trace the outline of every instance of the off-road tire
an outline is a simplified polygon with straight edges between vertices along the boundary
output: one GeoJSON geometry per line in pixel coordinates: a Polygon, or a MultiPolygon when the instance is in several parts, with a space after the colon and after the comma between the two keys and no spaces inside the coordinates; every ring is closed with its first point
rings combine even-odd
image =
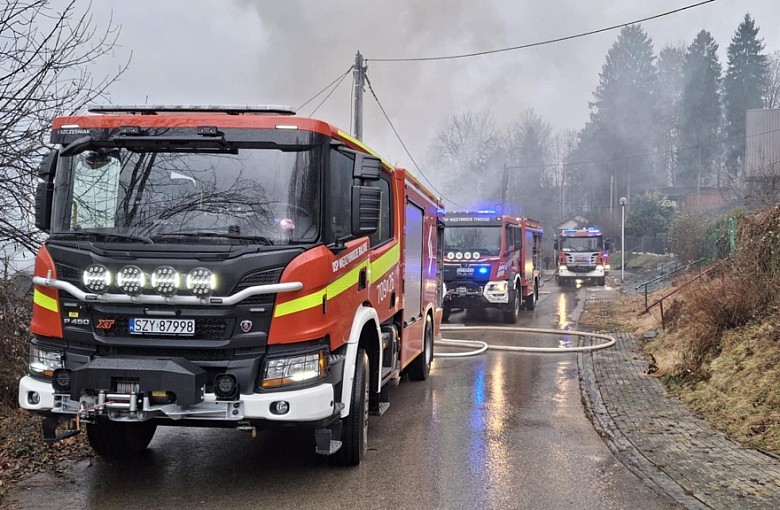
{"type": "Polygon", "coordinates": [[[433,326],[429,316],[426,316],[426,320],[423,344],[423,350],[412,362],[409,367],[409,379],[417,381],[425,380],[429,377],[433,356],[433,326]]]}
{"type": "Polygon", "coordinates": [[[507,324],[516,324],[519,319],[519,313],[522,302],[519,289],[513,289],[509,302],[503,310],[503,321],[507,324]]]}
{"type": "Polygon", "coordinates": [[[367,449],[367,436],[369,409],[369,379],[368,375],[369,363],[368,357],[364,349],[360,349],[357,354],[354,379],[351,394],[350,413],[342,422],[342,431],[341,435],[342,447],[328,459],[331,463],[338,466],[358,466],[365,456],[367,449]]]}

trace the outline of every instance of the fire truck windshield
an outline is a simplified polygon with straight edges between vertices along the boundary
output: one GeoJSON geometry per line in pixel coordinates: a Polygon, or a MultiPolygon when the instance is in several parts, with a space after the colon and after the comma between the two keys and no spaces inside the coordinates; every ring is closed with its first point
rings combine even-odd
{"type": "Polygon", "coordinates": [[[446,251],[479,251],[481,255],[499,255],[501,246],[501,226],[481,226],[477,227],[467,226],[458,226],[445,228],[445,238],[444,242],[446,251]]]}
{"type": "Polygon", "coordinates": [[[567,252],[587,252],[600,251],[603,245],[601,236],[596,237],[565,237],[560,239],[560,243],[562,251],[567,252]]]}
{"type": "Polygon", "coordinates": [[[149,152],[119,148],[103,148],[85,151],[60,160],[55,183],[51,237],[63,237],[89,235],[106,242],[126,242],[134,240],[159,243],[241,244],[281,245],[317,241],[320,230],[320,180],[322,157],[318,148],[292,152],[268,149],[243,148],[232,152],[149,152]]]}

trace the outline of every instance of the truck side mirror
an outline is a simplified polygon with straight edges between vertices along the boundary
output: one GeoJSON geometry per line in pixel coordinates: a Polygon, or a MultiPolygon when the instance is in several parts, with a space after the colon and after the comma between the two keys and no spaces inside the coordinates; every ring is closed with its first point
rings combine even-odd
{"type": "Polygon", "coordinates": [[[609,252],[612,248],[612,242],[610,238],[606,238],[605,241],[604,245],[604,249],[609,252]]]}
{"type": "Polygon", "coordinates": [[[42,181],[37,184],[35,199],[35,224],[37,228],[45,232],[49,232],[51,224],[52,199],[54,186],[53,182],[56,170],[58,151],[54,149],[44,157],[38,169],[37,175],[42,181]]]}
{"type": "Polygon", "coordinates": [[[559,250],[559,245],[557,239],[555,242],[554,240],[553,247],[556,252],[557,251],[559,250]]]}
{"type": "Polygon", "coordinates": [[[352,190],[351,219],[352,234],[357,237],[374,234],[379,227],[381,206],[381,189],[374,187],[353,185],[352,190]]]}

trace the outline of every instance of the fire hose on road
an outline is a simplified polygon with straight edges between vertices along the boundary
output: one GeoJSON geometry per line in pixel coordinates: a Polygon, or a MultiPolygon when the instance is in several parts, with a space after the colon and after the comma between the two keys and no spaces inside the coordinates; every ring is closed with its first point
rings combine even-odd
{"type": "Polygon", "coordinates": [[[435,353],[434,357],[463,357],[479,355],[488,350],[494,350],[530,353],[553,353],[557,354],[571,352],[588,352],[608,348],[616,343],[615,337],[609,335],[572,330],[546,329],[509,326],[451,326],[442,327],[442,331],[450,332],[473,331],[489,331],[534,333],[538,334],[597,338],[607,341],[595,345],[572,347],[533,347],[498,345],[494,345],[478,340],[443,339],[435,341],[435,345],[463,348],[474,348],[470,351],[447,353],[435,353]]]}

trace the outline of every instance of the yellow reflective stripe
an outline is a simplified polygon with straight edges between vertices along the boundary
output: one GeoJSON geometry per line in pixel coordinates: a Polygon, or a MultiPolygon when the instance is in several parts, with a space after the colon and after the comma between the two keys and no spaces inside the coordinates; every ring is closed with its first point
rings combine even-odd
{"type": "MultiPolygon", "coordinates": [[[[358,283],[360,271],[369,267],[369,261],[366,260],[343,275],[330,284],[324,289],[290,301],[276,305],[273,317],[278,317],[307,310],[321,305],[323,298],[332,299],[358,283]]],[[[400,243],[398,243],[387,252],[376,260],[370,263],[369,281],[375,282],[392,269],[400,260],[400,243]]]]}
{"type": "Polygon", "coordinates": [[[48,296],[41,292],[37,288],[34,291],[34,304],[35,304],[53,312],[58,312],[58,303],[57,299],[48,296]]]}
{"type": "Polygon", "coordinates": [[[378,280],[388,272],[395,265],[400,261],[400,243],[398,243],[387,252],[371,263],[371,282],[374,282],[378,280]]]}
{"type": "Polygon", "coordinates": [[[359,280],[359,275],[360,271],[368,267],[368,261],[366,260],[351,270],[347,273],[330,284],[327,288],[327,293],[328,299],[334,298],[352,286],[357,284],[359,280]]]}
{"type": "Polygon", "coordinates": [[[293,300],[285,303],[277,304],[275,308],[274,317],[278,317],[298,312],[318,306],[322,304],[323,299],[326,295],[326,290],[324,289],[313,293],[293,300]]]}
{"type": "Polygon", "coordinates": [[[340,130],[339,129],[338,134],[343,137],[355,144],[364,150],[368,153],[378,158],[388,167],[392,168],[391,164],[377,153],[357,139],[346,133],[340,130]]]}
{"type": "Polygon", "coordinates": [[[277,305],[274,313],[274,317],[278,317],[306,310],[321,305],[324,297],[331,299],[337,296],[358,283],[360,271],[368,267],[368,261],[366,260],[330,284],[324,289],[288,302],[277,305]]]}

